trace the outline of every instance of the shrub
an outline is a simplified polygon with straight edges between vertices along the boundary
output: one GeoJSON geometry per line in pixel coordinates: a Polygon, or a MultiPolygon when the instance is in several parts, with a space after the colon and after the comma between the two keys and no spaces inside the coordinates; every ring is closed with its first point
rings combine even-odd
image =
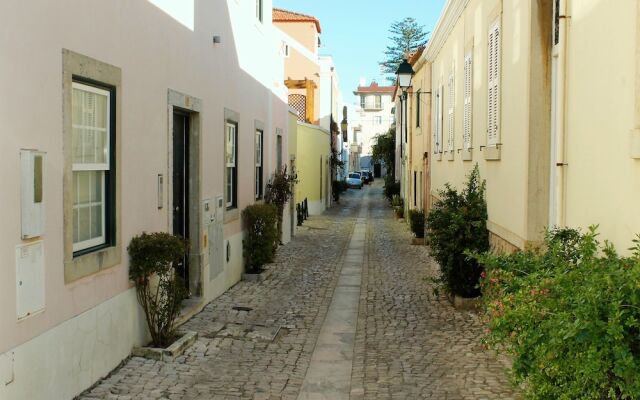
{"type": "Polygon", "coordinates": [[[398,194],[397,194],[393,196],[392,201],[392,206],[395,212],[395,213],[398,218],[403,218],[404,214],[404,201],[400,195],[398,194]]]}
{"type": "Polygon", "coordinates": [[[252,273],[261,273],[265,264],[273,261],[279,240],[277,228],[277,210],[275,206],[271,204],[255,204],[245,208],[242,213],[244,223],[246,227],[246,235],[243,241],[243,251],[247,272],[252,273]]]}
{"type": "Polygon", "coordinates": [[[272,204],[276,207],[277,215],[277,244],[281,243],[282,237],[282,231],[284,208],[287,202],[293,197],[294,191],[294,187],[297,182],[297,176],[294,171],[291,175],[287,171],[286,165],[283,169],[277,169],[267,186],[265,196],[265,203],[272,204]]]}
{"type": "Polygon", "coordinates": [[[416,238],[424,238],[425,224],[425,215],[423,211],[417,210],[410,210],[409,213],[410,224],[411,230],[414,234],[416,238]]]}
{"type": "Polygon", "coordinates": [[[342,193],[348,190],[348,186],[346,182],[347,181],[341,181],[336,180],[332,181],[332,192],[334,201],[339,201],[340,195],[342,193]]]}
{"type": "Polygon", "coordinates": [[[182,301],[187,294],[183,281],[176,275],[174,266],[183,260],[188,248],[188,242],[183,238],[167,233],[160,232],[150,234],[144,233],[132,239],[127,249],[130,257],[129,276],[136,286],[137,297],[144,311],[154,347],[167,347],[175,336],[175,320],[180,311],[182,301]]]}
{"type": "Polygon", "coordinates": [[[399,197],[401,188],[400,186],[400,182],[396,182],[392,175],[388,175],[383,179],[385,179],[384,190],[384,196],[391,202],[394,196],[398,195],[399,197]]]}
{"type": "Polygon", "coordinates": [[[571,229],[555,230],[548,233],[542,250],[534,250],[507,255],[483,255],[478,257],[487,270],[481,282],[485,303],[486,317],[490,330],[486,338],[488,344],[505,350],[514,357],[513,372],[516,383],[524,383],[527,397],[534,399],[640,399],[640,289],[640,241],[636,239],[632,257],[618,257],[614,248],[606,242],[603,246],[597,239],[596,229],[592,227],[585,235],[571,229]]]}
{"type": "Polygon", "coordinates": [[[478,285],[482,268],[475,259],[467,256],[466,252],[484,252],[489,249],[488,232],[486,228],[487,212],[485,197],[485,183],[480,181],[477,164],[468,178],[465,189],[460,193],[449,185],[445,185],[445,189],[439,191],[440,200],[436,202],[427,217],[427,242],[431,248],[432,254],[440,266],[441,274],[439,281],[447,292],[462,297],[476,297],[481,293],[478,285]]]}

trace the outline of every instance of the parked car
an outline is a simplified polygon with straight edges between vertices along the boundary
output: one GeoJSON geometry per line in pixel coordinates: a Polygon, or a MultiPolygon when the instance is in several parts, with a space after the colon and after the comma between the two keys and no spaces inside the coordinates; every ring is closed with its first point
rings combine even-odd
{"type": "Polygon", "coordinates": [[[360,173],[350,173],[347,178],[346,181],[349,188],[353,188],[362,189],[363,185],[363,181],[362,181],[360,173]]]}
{"type": "Polygon", "coordinates": [[[360,171],[361,176],[364,184],[368,184],[372,182],[372,174],[368,171],[360,171]]]}

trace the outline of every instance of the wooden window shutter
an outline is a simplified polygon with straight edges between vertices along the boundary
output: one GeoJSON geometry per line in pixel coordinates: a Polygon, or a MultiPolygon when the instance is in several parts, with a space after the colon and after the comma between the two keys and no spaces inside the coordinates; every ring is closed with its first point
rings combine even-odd
{"type": "Polygon", "coordinates": [[[465,55],[464,62],[464,89],[463,130],[463,147],[467,150],[471,148],[472,114],[472,96],[473,86],[472,78],[473,74],[472,63],[472,51],[470,51],[465,55]]]}
{"type": "Polygon", "coordinates": [[[487,146],[496,146],[499,142],[500,103],[500,56],[501,52],[500,45],[501,40],[500,29],[500,20],[498,19],[490,26],[488,38],[488,92],[487,137],[487,146]]]}
{"type": "Polygon", "coordinates": [[[454,68],[452,68],[452,71],[449,76],[448,88],[449,89],[448,98],[448,151],[453,153],[454,149],[454,136],[455,132],[454,128],[455,122],[455,81],[454,68]]]}

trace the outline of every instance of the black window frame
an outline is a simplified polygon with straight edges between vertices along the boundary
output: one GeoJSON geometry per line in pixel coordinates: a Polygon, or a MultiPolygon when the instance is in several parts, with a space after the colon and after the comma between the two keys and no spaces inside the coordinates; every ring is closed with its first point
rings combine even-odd
{"type": "MultiPolygon", "coordinates": [[[[232,210],[238,208],[238,170],[239,164],[238,155],[239,153],[238,148],[239,126],[238,122],[231,120],[227,120],[225,126],[225,155],[226,153],[226,143],[227,139],[226,124],[233,125],[235,126],[234,149],[234,153],[235,165],[233,168],[232,199],[231,204],[226,206],[226,210],[232,210]]],[[[226,169],[228,168],[225,160],[225,178],[226,180],[227,173],[226,169]]],[[[226,195],[226,183],[225,185],[225,197],[226,195]]],[[[228,199],[225,198],[226,203],[228,199]]]]}
{"type": "Polygon", "coordinates": [[[74,74],[72,76],[72,83],[76,82],[109,92],[109,136],[109,170],[104,172],[105,180],[105,243],[95,246],[73,252],[73,258],[96,252],[116,245],[116,181],[117,177],[116,152],[116,122],[117,102],[116,97],[117,93],[116,86],[74,74]]]}
{"type": "Polygon", "coordinates": [[[255,133],[257,134],[260,133],[260,155],[259,153],[260,161],[260,166],[255,165],[256,178],[256,186],[258,190],[255,195],[256,200],[261,200],[264,196],[264,131],[260,129],[256,129],[255,133]]]}
{"type": "Polygon", "coordinates": [[[420,127],[421,125],[421,90],[418,90],[416,94],[416,127],[420,127]]]}

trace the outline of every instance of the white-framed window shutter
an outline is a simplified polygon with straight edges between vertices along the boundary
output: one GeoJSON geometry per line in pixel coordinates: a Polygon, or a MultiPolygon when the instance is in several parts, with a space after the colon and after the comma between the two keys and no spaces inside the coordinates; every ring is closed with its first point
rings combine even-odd
{"type": "Polygon", "coordinates": [[[443,153],[443,103],[444,85],[441,84],[439,88],[438,105],[437,125],[438,127],[437,133],[437,137],[436,141],[438,145],[438,153],[443,153]]]}
{"type": "Polygon", "coordinates": [[[447,151],[454,152],[455,116],[455,77],[454,72],[456,68],[452,67],[452,70],[449,76],[448,89],[449,89],[448,98],[448,130],[447,151]]]}
{"type": "Polygon", "coordinates": [[[464,89],[463,130],[463,146],[466,151],[472,148],[472,112],[473,110],[472,105],[473,77],[472,50],[469,50],[466,54],[464,60],[464,89]]]}
{"type": "Polygon", "coordinates": [[[487,125],[487,146],[495,146],[499,143],[500,137],[499,127],[500,119],[500,73],[501,55],[500,20],[498,17],[490,26],[488,34],[488,102],[487,125]]]}

